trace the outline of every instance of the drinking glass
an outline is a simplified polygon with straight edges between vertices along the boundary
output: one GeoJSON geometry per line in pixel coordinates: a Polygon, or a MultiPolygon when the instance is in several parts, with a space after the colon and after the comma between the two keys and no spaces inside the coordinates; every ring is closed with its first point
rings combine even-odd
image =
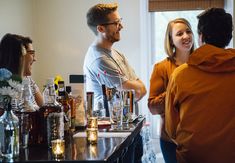
{"type": "Polygon", "coordinates": [[[115,97],[110,101],[109,102],[110,118],[111,123],[116,124],[117,124],[118,129],[119,128],[122,127],[123,113],[123,107],[122,102],[121,95],[120,93],[122,92],[116,92],[115,97]]]}
{"type": "Polygon", "coordinates": [[[121,93],[122,97],[123,109],[123,123],[127,124],[128,125],[130,119],[131,119],[130,104],[130,90],[122,90],[121,93]]]}
{"type": "Polygon", "coordinates": [[[65,151],[65,141],[62,139],[55,139],[57,140],[53,140],[51,141],[52,149],[52,153],[54,158],[59,159],[64,157],[65,151]]]}

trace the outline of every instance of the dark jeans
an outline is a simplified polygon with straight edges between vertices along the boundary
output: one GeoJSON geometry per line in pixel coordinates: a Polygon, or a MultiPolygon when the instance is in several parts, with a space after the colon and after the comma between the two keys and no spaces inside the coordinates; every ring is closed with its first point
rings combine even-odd
{"type": "Polygon", "coordinates": [[[177,163],[176,154],[176,146],[175,144],[168,141],[166,141],[160,138],[160,145],[161,149],[165,162],[166,163],[177,163]]]}

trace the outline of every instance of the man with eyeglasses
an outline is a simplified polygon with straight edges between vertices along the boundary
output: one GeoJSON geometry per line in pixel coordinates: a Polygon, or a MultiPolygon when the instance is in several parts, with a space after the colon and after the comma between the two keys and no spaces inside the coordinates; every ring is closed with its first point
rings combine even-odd
{"type": "Polygon", "coordinates": [[[36,60],[35,55],[35,51],[33,47],[32,42],[33,42],[31,38],[27,37],[22,37],[22,39],[24,46],[26,50],[26,55],[24,57],[24,70],[23,72],[24,78],[28,78],[29,82],[30,80],[30,85],[32,92],[34,96],[32,100],[35,105],[35,106],[39,106],[39,107],[35,109],[38,109],[43,105],[43,98],[38,86],[37,85],[34,80],[33,80],[31,76],[32,74],[32,66],[33,64],[36,60]]]}
{"type": "Polygon", "coordinates": [[[103,99],[101,85],[105,85],[107,87],[112,88],[114,87],[118,89],[134,89],[135,91],[136,101],[139,101],[146,94],[146,90],[145,86],[141,80],[139,79],[123,54],[112,48],[113,44],[120,40],[120,32],[123,27],[121,21],[122,19],[119,14],[117,10],[118,6],[115,2],[110,4],[98,4],[90,8],[86,15],[87,21],[88,26],[94,33],[96,37],[93,43],[89,48],[85,57],[84,66],[83,66],[86,77],[86,91],[90,91],[94,92],[95,100],[94,98],[95,105],[94,110],[97,110],[96,104],[103,99]]]}

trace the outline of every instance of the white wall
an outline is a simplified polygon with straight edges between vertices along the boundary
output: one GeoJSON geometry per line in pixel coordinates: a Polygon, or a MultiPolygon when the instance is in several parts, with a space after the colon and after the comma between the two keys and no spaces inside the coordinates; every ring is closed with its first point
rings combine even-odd
{"type": "MultiPolygon", "coordinates": [[[[94,38],[94,34],[91,32],[86,23],[86,13],[89,8],[97,3],[106,2],[113,2],[115,1],[81,0],[39,0],[33,0],[33,8],[34,20],[33,18],[34,45],[37,51],[37,61],[34,67],[34,73],[33,77],[41,87],[46,82],[46,78],[55,76],[59,73],[68,84],[68,74],[82,74],[83,72],[82,68],[85,54],[89,45],[91,44],[94,38]]],[[[124,28],[121,32],[121,41],[115,44],[116,48],[117,48],[126,55],[131,64],[139,75],[140,67],[140,60],[138,56],[140,56],[139,19],[139,3],[136,3],[136,0],[119,0],[119,11],[124,21],[124,28]]]]}
{"type": "Polygon", "coordinates": [[[33,77],[41,88],[43,87],[48,77],[53,77],[59,74],[63,77],[66,83],[68,84],[68,74],[82,74],[83,72],[82,68],[85,54],[88,47],[94,39],[94,35],[90,30],[86,24],[86,11],[92,6],[98,3],[106,3],[117,2],[119,5],[119,10],[120,14],[123,18],[124,29],[121,32],[121,41],[113,45],[121,52],[125,54],[138,75],[140,74],[140,52],[139,1],[133,0],[88,0],[19,0],[0,0],[0,18],[1,22],[0,29],[0,37],[7,33],[14,33],[32,37],[34,42],[33,44],[36,51],[36,56],[37,60],[34,64],[33,73],[33,77]]]}
{"type": "Polygon", "coordinates": [[[135,70],[138,76],[140,76],[141,70],[140,39],[140,0],[65,0],[0,0],[0,18],[1,22],[0,29],[0,38],[6,33],[14,33],[29,36],[33,39],[33,44],[36,51],[36,57],[37,61],[34,63],[33,74],[33,78],[42,90],[47,78],[61,75],[64,79],[66,84],[68,84],[68,74],[83,74],[83,62],[87,49],[94,39],[94,34],[91,32],[86,23],[86,13],[90,7],[98,3],[106,3],[117,2],[119,5],[119,11],[122,18],[124,27],[121,32],[121,41],[115,44],[114,47],[124,54],[135,70]]]}
{"type": "Polygon", "coordinates": [[[32,10],[32,4],[31,0],[0,0],[0,38],[1,38],[7,33],[12,33],[21,34],[27,36],[31,36],[33,35],[32,28],[32,21],[33,17],[32,10]]]}

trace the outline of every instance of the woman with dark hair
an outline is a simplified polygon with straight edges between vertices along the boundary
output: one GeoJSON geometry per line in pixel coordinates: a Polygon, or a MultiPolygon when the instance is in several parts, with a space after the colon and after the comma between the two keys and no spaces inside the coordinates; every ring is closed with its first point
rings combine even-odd
{"type": "MultiPolygon", "coordinates": [[[[23,37],[19,35],[12,34],[6,33],[1,40],[0,45],[0,68],[5,68],[9,70],[12,74],[20,76],[22,78],[23,78],[24,64],[24,55],[26,55],[26,51],[22,40],[23,37]]],[[[16,103],[14,102],[12,102],[12,105],[13,109],[16,103]]],[[[1,109],[0,110],[0,115],[4,114],[3,113],[3,110],[1,109]]],[[[1,107],[2,109],[2,104],[0,101],[0,109],[1,107]]]]}
{"type": "Polygon", "coordinates": [[[23,76],[24,59],[23,56],[26,55],[26,51],[22,40],[23,36],[13,34],[9,34],[4,35],[0,43],[0,68],[5,68],[12,72],[12,74],[16,74],[22,76],[23,76]]]}
{"type": "Polygon", "coordinates": [[[12,72],[12,74],[15,74],[20,76],[23,78],[28,78],[33,95],[33,103],[37,105],[37,109],[42,106],[43,102],[42,96],[40,91],[38,87],[31,77],[32,73],[32,65],[36,60],[35,56],[35,52],[32,45],[32,40],[28,37],[26,37],[19,35],[7,33],[3,37],[0,43],[0,68],[5,68],[12,72]]]}

